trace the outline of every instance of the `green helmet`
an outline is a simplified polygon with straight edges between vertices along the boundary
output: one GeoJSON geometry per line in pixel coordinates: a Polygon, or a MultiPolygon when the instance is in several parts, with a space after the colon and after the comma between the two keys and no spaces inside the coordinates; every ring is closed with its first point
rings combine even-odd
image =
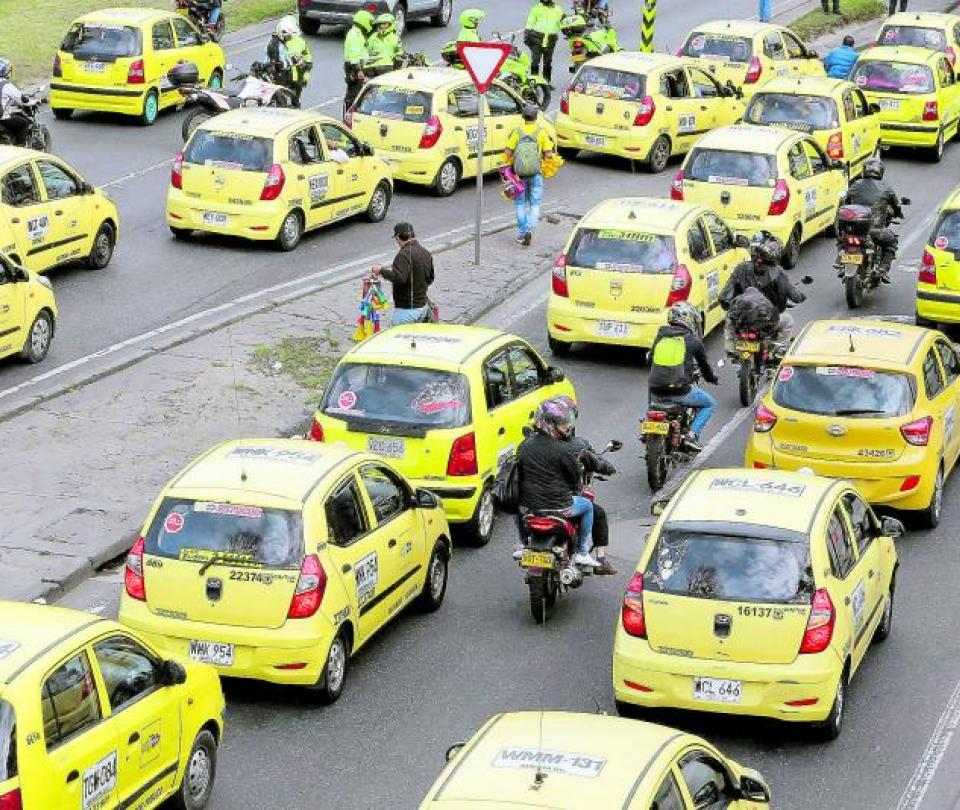
{"type": "Polygon", "coordinates": [[[480,9],[470,8],[463,11],[459,18],[460,26],[467,28],[477,28],[479,24],[486,16],[486,12],[480,9]]]}
{"type": "Polygon", "coordinates": [[[372,30],[374,22],[374,17],[370,12],[364,9],[361,9],[355,13],[352,19],[352,24],[355,25],[367,33],[368,33],[372,30]]]}
{"type": "Polygon", "coordinates": [[[376,17],[374,23],[379,27],[380,25],[387,24],[394,26],[396,21],[394,16],[387,12],[381,14],[376,17]]]}

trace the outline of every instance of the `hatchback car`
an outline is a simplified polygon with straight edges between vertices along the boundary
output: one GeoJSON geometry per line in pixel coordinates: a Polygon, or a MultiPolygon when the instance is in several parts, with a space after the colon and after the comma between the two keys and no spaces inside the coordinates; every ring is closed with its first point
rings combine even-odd
{"type": "Polygon", "coordinates": [[[444,27],[448,25],[451,18],[453,7],[453,0],[299,0],[298,6],[300,27],[303,32],[311,35],[317,34],[321,25],[349,25],[354,14],[359,10],[364,9],[376,16],[388,12],[394,16],[398,33],[402,35],[406,29],[408,21],[427,19],[435,27],[444,27]]]}
{"type": "Polygon", "coordinates": [[[953,67],[957,69],[957,58],[960,51],[960,18],[956,14],[925,11],[902,12],[891,15],[883,23],[876,37],[876,46],[913,46],[943,52],[953,67]]]}
{"type": "Polygon", "coordinates": [[[956,188],[946,199],[939,210],[936,221],[926,244],[917,281],[916,298],[916,323],[920,326],[933,326],[937,324],[954,324],[960,322],[960,188],[956,188]]]}
{"type": "Polygon", "coordinates": [[[55,332],[57,319],[57,308],[52,286],[48,280],[21,267],[0,253],[0,358],[16,355],[29,363],[38,363],[46,357],[55,332]]]}

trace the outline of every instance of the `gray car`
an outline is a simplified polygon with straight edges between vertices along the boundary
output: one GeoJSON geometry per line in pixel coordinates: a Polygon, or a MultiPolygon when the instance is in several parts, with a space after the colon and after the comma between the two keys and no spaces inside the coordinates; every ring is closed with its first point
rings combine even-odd
{"type": "Polygon", "coordinates": [[[348,25],[356,12],[362,9],[368,10],[375,16],[387,12],[393,14],[396,19],[398,32],[402,35],[405,31],[408,20],[428,19],[434,27],[444,27],[448,25],[452,16],[453,0],[372,0],[366,3],[359,0],[299,0],[299,25],[305,34],[317,34],[320,25],[348,25]]]}

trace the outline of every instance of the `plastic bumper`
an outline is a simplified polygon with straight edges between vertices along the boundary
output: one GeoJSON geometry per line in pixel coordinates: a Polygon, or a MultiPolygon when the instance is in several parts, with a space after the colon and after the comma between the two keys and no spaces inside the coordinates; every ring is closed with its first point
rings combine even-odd
{"type": "Polygon", "coordinates": [[[404,153],[388,150],[376,149],[376,156],[384,160],[390,167],[394,181],[401,181],[413,184],[424,185],[432,184],[442,163],[441,157],[430,152],[423,157],[419,157],[414,153],[404,153]]]}
{"type": "Polygon", "coordinates": [[[567,343],[580,342],[644,348],[651,347],[658,330],[665,322],[665,309],[649,314],[641,319],[635,314],[591,309],[589,317],[571,299],[550,295],[547,312],[548,332],[551,338],[567,343]],[[627,331],[625,335],[610,336],[598,334],[600,321],[622,323],[626,324],[627,331]]]}
{"type": "Polygon", "coordinates": [[[357,1],[353,3],[347,2],[331,2],[331,0],[309,0],[306,5],[301,5],[299,11],[300,17],[315,20],[323,24],[349,24],[354,14],[361,9],[368,9],[376,16],[377,14],[391,11],[387,3],[382,0],[373,4],[357,1]],[[375,5],[376,9],[370,9],[371,5],[375,5]]]}
{"type": "Polygon", "coordinates": [[[952,292],[941,290],[931,287],[918,287],[916,294],[916,311],[918,316],[940,323],[960,323],[960,292],[952,292]]]}
{"type": "Polygon", "coordinates": [[[451,480],[440,483],[434,480],[418,479],[409,479],[413,487],[430,490],[441,499],[445,515],[449,523],[462,523],[471,520],[474,514],[481,490],[480,482],[468,478],[462,482],[451,480]]]}
{"type": "Polygon", "coordinates": [[[940,131],[940,123],[933,123],[928,125],[887,122],[881,121],[881,138],[884,146],[932,147],[936,144],[938,132],[940,131]]]}
{"type": "Polygon", "coordinates": [[[276,237],[283,219],[289,210],[285,203],[280,201],[263,203],[242,208],[217,201],[207,201],[200,198],[188,197],[180,190],[170,189],[167,200],[166,215],[167,223],[171,227],[239,237],[254,240],[272,240],[276,237]],[[203,218],[205,212],[226,214],[227,223],[223,226],[204,223],[203,218]]]}
{"type": "Polygon", "coordinates": [[[151,87],[141,87],[137,89],[118,87],[99,87],[51,82],[50,105],[52,109],[64,108],[78,110],[110,112],[131,115],[140,115],[143,110],[145,94],[151,87]]]}
{"type": "Polygon", "coordinates": [[[645,160],[659,130],[638,127],[627,130],[622,130],[588,124],[571,119],[568,115],[558,113],[555,123],[558,147],[577,149],[598,153],[608,154],[636,160],[645,160]]]}

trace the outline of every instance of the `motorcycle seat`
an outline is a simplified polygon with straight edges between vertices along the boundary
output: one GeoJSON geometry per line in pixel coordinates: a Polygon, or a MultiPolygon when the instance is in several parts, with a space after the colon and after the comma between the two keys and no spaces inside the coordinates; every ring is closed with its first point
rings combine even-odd
{"type": "Polygon", "coordinates": [[[655,399],[651,399],[649,406],[649,410],[658,410],[663,411],[672,416],[681,415],[684,411],[686,406],[671,400],[655,399]]]}
{"type": "Polygon", "coordinates": [[[538,533],[543,533],[564,532],[571,536],[576,533],[576,529],[573,523],[568,519],[561,517],[549,515],[528,515],[523,518],[524,525],[528,530],[538,533]]]}

